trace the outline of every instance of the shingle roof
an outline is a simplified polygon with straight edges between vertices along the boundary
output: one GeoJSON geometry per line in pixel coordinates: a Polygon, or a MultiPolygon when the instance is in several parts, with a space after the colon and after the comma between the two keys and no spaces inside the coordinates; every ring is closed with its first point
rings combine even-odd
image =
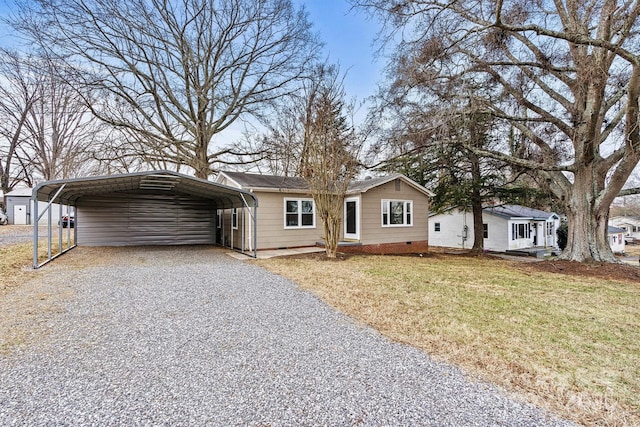
{"type": "Polygon", "coordinates": [[[625,233],[625,231],[624,229],[612,226],[608,226],[608,233],[625,233]]]}
{"type": "MultiPolygon", "coordinates": [[[[287,190],[292,191],[298,190],[303,191],[308,191],[309,187],[305,180],[299,177],[285,177],[272,175],[238,172],[232,172],[222,171],[221,174],[233,181],[242,188],[251,189],[287,190]]],[[[401,179],[426,194],[430,195],[430,193],[425,187],[421,186],[403,175],[399,174],[392,174],[386,176],[366,179],[351,182],[346,193],[362,193],[376,187],[397,179],[401,179]]]]}
{"type": "Polygon", "coordinates": [[[529,218],[543,220],[547,219],[554,214],[540,210],[518,205],[498,205],[484,208],[484,211],[495,215],[510,218],[529,218]]]}
{"type": "Polygon", "coordinates": [[[271,175],[247,173],[241,172],[230,172],[224,171],[223,174],[243,188],[267,188],[278,189],[301,190],[308,190],[308,186],[305,180],[299,177],[287,177],[271,175]]]}

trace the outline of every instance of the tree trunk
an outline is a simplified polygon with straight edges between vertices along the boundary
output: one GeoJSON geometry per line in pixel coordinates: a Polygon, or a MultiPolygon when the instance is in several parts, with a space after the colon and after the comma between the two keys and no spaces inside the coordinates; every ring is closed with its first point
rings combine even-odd
{"type": "Polygon", "coordinates": [[[209,176],[211,172],[207,151],[208,144],[204,141],[200,141],[196,148],[194,163],[193,167],[195,171],[195,177],[201,179],[208,180],[209,176]]]}
{"type": "Polygon", "coordinates": [[[482,253],[484,250],[484,231],[483,212],[482,203],[481,199],[477,200],[472,200],[472,209],[474,228],[474,243],[472,248],[472,252],[478,253],[482,253]]]}
{"type": "Polygon", "coordinates": [[[474,241],[472,249],[472,252],[477,253],[482,253],[484,249],[484,239],[483,216],[482,196],[480,189],[482,184],[481,180],[482,180],[479,157],[474,153],[469,151],[469,158],[471,165],[472,183],[471,196],[471,200],[474,228],[474,241]]]}
{"type": "Polygon", "coordinates": [[[326,256],[329,258],[337,258],[337,252],[341,227],[342,223],[340,218],[330,215],[323,219],[324,236],[326,256]]]}
{"type": "Polygon", "coordinates": [[[562,259],[579,262],[619,262],[613,253],[608,241],[608,216],[609,205],[604,206],[598,203],[598,186],[588,173],[580,173],[575,175],[575,180],[567,206],[567,216],[568,226],[567,245],[560,257],[562,259]]]}

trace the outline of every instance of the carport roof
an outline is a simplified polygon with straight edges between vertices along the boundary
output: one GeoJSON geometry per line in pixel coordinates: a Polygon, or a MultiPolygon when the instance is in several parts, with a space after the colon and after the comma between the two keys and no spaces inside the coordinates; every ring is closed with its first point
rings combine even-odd
{"type": "Polygon", "coordinates": [[[175,172],[166,170],[151,171],[123,174],[56,180],[43,182],[34,188],[32,197],[40,201],[49,201],[59,192],[55,199],[56,203],[75,205],[77,200],[82,197],[102,194],[124,192],[151,193],[171,193],[186,196],[212,200],[216,205],[218,210],[244,206],[257,207],[258,203],[257,198],[249,192],[175,172]]]}

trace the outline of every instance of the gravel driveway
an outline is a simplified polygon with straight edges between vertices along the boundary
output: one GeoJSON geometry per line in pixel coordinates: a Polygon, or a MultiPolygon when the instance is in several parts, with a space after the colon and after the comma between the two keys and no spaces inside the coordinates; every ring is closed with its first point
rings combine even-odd
{"type": "Polygon", "coordinates": [[[85,248],[78,248],[41,270],[33,286],[64,287],[66,297],[38,324],[46,330],[41,339],[0,355],[0,425],[63,426],[102,425],[241,426],[338,426],[361,425],[386,426],[527,426],[568,425],[529,405],[513,400],[490,385],[468,381],[458,369],[431,360],[424,352],[387,340],[372,330],[339,313],[293,283],[247,262],[232,259],[219,249],[208,247],[186,247],[178,248],[118,248],[95,266],[77,267],[85,248]]]}

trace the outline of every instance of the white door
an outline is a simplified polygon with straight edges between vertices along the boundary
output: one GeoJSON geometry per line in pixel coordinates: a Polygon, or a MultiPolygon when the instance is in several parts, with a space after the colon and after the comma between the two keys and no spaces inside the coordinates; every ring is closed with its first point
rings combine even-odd
{"type": "Polygon", "coordinates": [[[14,205],[14,224],[17,225],[26,225],[27,223],[27,206],[25,205],[14,205]]]}
{"type": "Polygon", "coordinates": [[[357,240],[360,238],[359,233],[360,225],[359,198],[345,198],[344,221],[344,235],[345,239],[352,239],[357,240]]]}

